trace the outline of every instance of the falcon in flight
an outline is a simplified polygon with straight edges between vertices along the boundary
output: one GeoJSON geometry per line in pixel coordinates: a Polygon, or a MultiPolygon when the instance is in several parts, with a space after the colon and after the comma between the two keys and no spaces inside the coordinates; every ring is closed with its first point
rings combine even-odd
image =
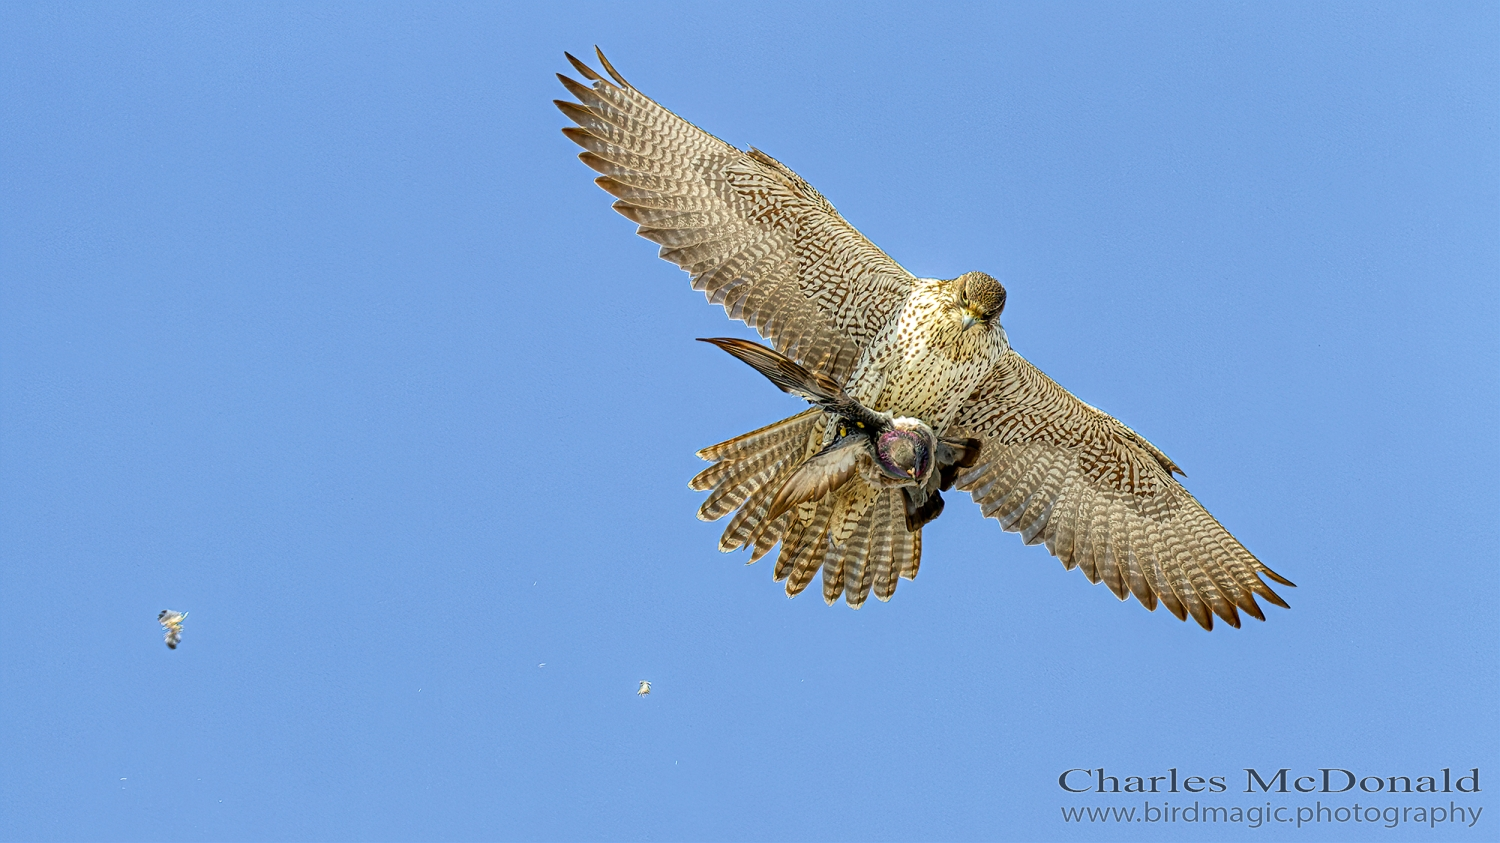
{"type": "Polygon", "coordinates": [[[823,599],[860,607],[870,595],[888,601],[900,578],[915,578],[921,558],[921,527],[941,511],[940,491],[950,485],[971,494],[984,513],[1030,544],[1041,543],[1066,566],[1153,610],[1159,605],[1210,630],[1215,616],[1238,628],[1240,611],[1264,621],[1256,596],[1283,607],[1287,605],[1260,577],[1291,586],[1232,537],[1172,475],[1183,473],[1163,452],[1118,420],[1077,399],[1012,350],[1000,321],[1007,294],[1000,282],[979,271],[944,280],[915,277],[858,233],[820,193],[780,162],[755,148],[743,151],[694,126],[633,88],[596,49],[604,75],[569,54],[566,58],[589,85],[558,74],[574,101],[555,102],[573,126],[564,129],[620,214],[638,224],[638,234],[660,245],[660,256],[689,272],[692,286],[771,342],[775,351],[740,341],[712,341],[815,406],[796,415],[698,452],[713,464],[691,480],[691,488],[709,492],[698,517],[712,521],[733,513],[720,541],[721,551],[749,548],[752,563],[780,544],[774,575],[794,597],[821,571],[823,599]],[[851,434],[851,423],[879,424],[875,437],[851,434]]]}

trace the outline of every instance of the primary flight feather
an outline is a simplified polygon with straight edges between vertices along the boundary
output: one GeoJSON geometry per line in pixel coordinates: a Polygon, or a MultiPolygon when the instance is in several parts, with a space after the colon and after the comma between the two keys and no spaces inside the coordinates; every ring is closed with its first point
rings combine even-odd
{"type": "Polygon", "coordinates": [[[1287,605],[1260,577],[1291,585],[1248,552],[1172,476],[1182,471],[1156,447],[1116,419],[1076,399],[1011,349],[1000,319],[1007,298],[1003,285],[982,271],[945,279],[916,278],[861,235],[823,196],[788,168],[758,149],[740,150],[687,122],[634,89],[597,50],[603,74],[567,54],[583,82],[558,74],[573,99],[556,105],[575,125],[564,129],[621,214],[638,224],[638,234],[661,245],[660,255],[690,273],[692,286],[771,342],[775,351],[741,341],[712,341],[754,366],[780,387],[815,403],[812,409],[698,452],[713,464],[692,480],[692,488],[710,492],[698,515],[711,521],[733,513],[719,544],[722,551],[749,548],[752,562],[780,545],[774,576],[795,596],[821,571],[823,598],[860,607],[870,594],[888,601],[900,578],[915,578],[921,558],[921,527],[942,511],[940,491],[953,484],[1028,544],[1043,543],[1065,565],[1154,610],[1158,603],[1210,630],[1216,617],[1239,627],[1239,610],[1264,620],[1256,598],[1287,605]],[[889,441],[852,437],[846,428],[863,411],[888,422],[889,441]],[[944,450],[922,463],[924,447],[944,450]]]}

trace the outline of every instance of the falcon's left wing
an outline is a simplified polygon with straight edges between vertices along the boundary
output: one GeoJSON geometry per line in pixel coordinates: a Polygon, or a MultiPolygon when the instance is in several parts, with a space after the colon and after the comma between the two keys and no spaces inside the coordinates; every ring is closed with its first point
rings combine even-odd
{"type": "Polygon", "coordinates": [[[1287,604],[1259,578],[1263,574],[1284,585],[1294,585],[1261,563],[1171,476],[1181,471],[1159,450],[1117,419],[1079,400],[1011,350],[960,411],[950,431],[961,430],[984,441],[977,463],[957,476],[957,487],[970,492],[986,516],[995,517],[1006,531],[1018,532],[1027,544],[1043,543],[1069,569],[1080,566],[1091,582],[1103,581],[1122,601],[1131,593],[1151,611],[1159,600],[1181,620],[1189,614],[1205,629],[1212,629],[1214,614],[1238,628],[1238,608],[1263,621],[1256,595],[1285,608],[1287,604]]]}
{"type": "Polygon", "coordinates": [[[913,277],[848,223],[820,193],[791,170],[759,150],[742,151],[691,124],[635,89],[598,53],[607,78],[569,54],[567,58],[591,86],[559,74],[559,79],[578,102],[556,101],[558,108],[577,125],[563,132],[585,150],[580,160],[601,174],[595,183],[619,199],[612,207],[637,224],[639,235],[661,245],[660,256],[690,273],[692,286],[770,340],[779,352],[844,384],[864,349],[895,314],[912,289],[913,277]]]}

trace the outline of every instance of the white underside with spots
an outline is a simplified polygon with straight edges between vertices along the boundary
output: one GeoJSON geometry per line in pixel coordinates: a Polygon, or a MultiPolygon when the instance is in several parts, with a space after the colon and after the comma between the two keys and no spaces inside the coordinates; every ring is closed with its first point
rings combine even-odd
{"type": "Polygon", "coordinates": [[[964,331],[961,326],[961,311],[952,294],[951,282],[920,278],[897,316],[868,347],[857,365],[846,390],[854,397],[875,410],[922,419],[941,435],[953,420],[962,404],[999,362],[1009,348],[1005,332],[997,320],[992,326],[976,325],[964,331]]]}

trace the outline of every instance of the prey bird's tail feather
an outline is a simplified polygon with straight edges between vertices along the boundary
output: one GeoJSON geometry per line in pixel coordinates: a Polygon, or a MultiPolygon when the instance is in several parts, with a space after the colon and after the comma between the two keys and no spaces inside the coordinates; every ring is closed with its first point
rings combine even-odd
{"type": "Polygon", "coordinates": [[[839,383],[821,372],[812,371],[777,351],[754,342],[732,338],[699,338],[699,341],[715,345],[758,371],[782,391],[802,398],[830,413],[864,425],[880,426],[884,420],[881,415],[873,412],[848,395],[839,383]]]}
{"type": "Polygon", "coordinates": [[[781,390],[822,406],[847,400],[842,387],[826,375],[812,372],[789,358],[757,343],[733,338],[699,338],[699,341],[715,345],[758,371],[781,390]]]}

